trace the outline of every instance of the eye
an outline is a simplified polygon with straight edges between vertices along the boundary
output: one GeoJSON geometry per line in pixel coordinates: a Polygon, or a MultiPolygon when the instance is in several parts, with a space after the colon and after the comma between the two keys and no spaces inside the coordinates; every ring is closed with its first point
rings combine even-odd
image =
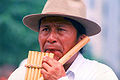
{"type": "Polygon", "coordinates": [[[61,28],[56,29],[59,31],[65,31],[65,29],[61,28]]]}
{"type": "Polygon", "coordinates": [[[40,25],[40,31],[49,31],[49,25],[45,24],[41,24],[43,25],[40,25]]]}
{"type": "Polygon", "coordinates": [[[45,27],[46,28],[42,28],[42,31],[49,31],[49,28],[45,27]]]}

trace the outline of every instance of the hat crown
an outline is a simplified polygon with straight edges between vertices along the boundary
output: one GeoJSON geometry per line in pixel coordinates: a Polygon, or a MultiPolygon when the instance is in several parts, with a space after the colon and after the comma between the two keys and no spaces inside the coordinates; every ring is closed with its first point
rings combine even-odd
{"type": "Polygon", "coordinates": [[[45,5],[43,10],[42,13],[42,14],[49,13],[58,13],[65,14],[69,15],[76,16],[84,18],[86,18],[86,7],[83,1],[84,0],[49,0],[45,3],[47,4],[45,5]]]}
{"type": "Polygon", "coordinates": [[[88,36],[92,36],[99,33],[101,30],[100,26],[96,23],[90,20],[86,19],[86,7],[83,0],[47,0],[46,5],[45,5],[43,10],[41,14],[35,14],[29,15],[24,17],[23,20],[24,25],[25,25],[31,29],[37,32],[39,32],[39,23],[40,19],[44,18],[42,17],[55,16],[66,17],[70,19],[74,20],[81,24],[85,29],[86,31],[86,35],[88,36]]]}

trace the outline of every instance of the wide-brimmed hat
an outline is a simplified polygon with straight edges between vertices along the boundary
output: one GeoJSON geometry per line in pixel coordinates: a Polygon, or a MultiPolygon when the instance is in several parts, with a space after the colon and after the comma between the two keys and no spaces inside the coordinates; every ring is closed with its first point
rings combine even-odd
{"type": "Polygon", "coordinates": [[[96,23],[90,20],[86,19],[86,7],[83,1],[84,0],[48,0],[41,14],[34,14],[28,15],[23,18],[23,21],[24,25],[25,25],[34,31],[38,32],[39,30],[39,22],[41,18],[50,16],[54,16],[65,17],[69,18],[78,22],[84,27],[86,31],[86,35],[89,36],[91,36],[99,33],[101,30],[100,26],[96,23]]]}

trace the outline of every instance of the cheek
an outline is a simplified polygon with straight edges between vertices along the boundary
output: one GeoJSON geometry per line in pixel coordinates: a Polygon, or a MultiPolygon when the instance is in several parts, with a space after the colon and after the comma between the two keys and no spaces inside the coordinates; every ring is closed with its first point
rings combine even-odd
{"type": "Polygon", "coordinates": [[[71,34],[71,36],[69,36],[69,35],[64,38],[61,38],[62,40],[61,39],[63,47],[64,49],[64,53],[63,51],[64,54],[68,52],[72,47],[75,47],[73,46],[77,43],[76,38],[76,36],[71,34]]]}
{"type": "Polygon", "coordinates": [[[38,39],[41,51],[43,51],[43,47],[45,42],[45,37],[43,37],[40,35],[39,34],[38,39]]]}
{"type": "Polygon", "coordinates": [[[75,44],[75,42],[71,40],[69,42],[68,40],[65,44],[64,42],[64,52],[65,50],[64,54],[70,50],[75,44]]]}

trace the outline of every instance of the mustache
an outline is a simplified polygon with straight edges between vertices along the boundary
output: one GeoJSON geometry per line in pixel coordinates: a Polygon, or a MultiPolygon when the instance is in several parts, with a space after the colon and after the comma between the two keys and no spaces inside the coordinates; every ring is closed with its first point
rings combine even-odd
{"type": "Polygon", "coordinates": [[[53,50],[57,50],[63,52],[63,50],[62,46],[58,44],[54,44],[46,43],[43,48],[44,48],[44,52],[45,52],[50,49],[53,50]]]}

